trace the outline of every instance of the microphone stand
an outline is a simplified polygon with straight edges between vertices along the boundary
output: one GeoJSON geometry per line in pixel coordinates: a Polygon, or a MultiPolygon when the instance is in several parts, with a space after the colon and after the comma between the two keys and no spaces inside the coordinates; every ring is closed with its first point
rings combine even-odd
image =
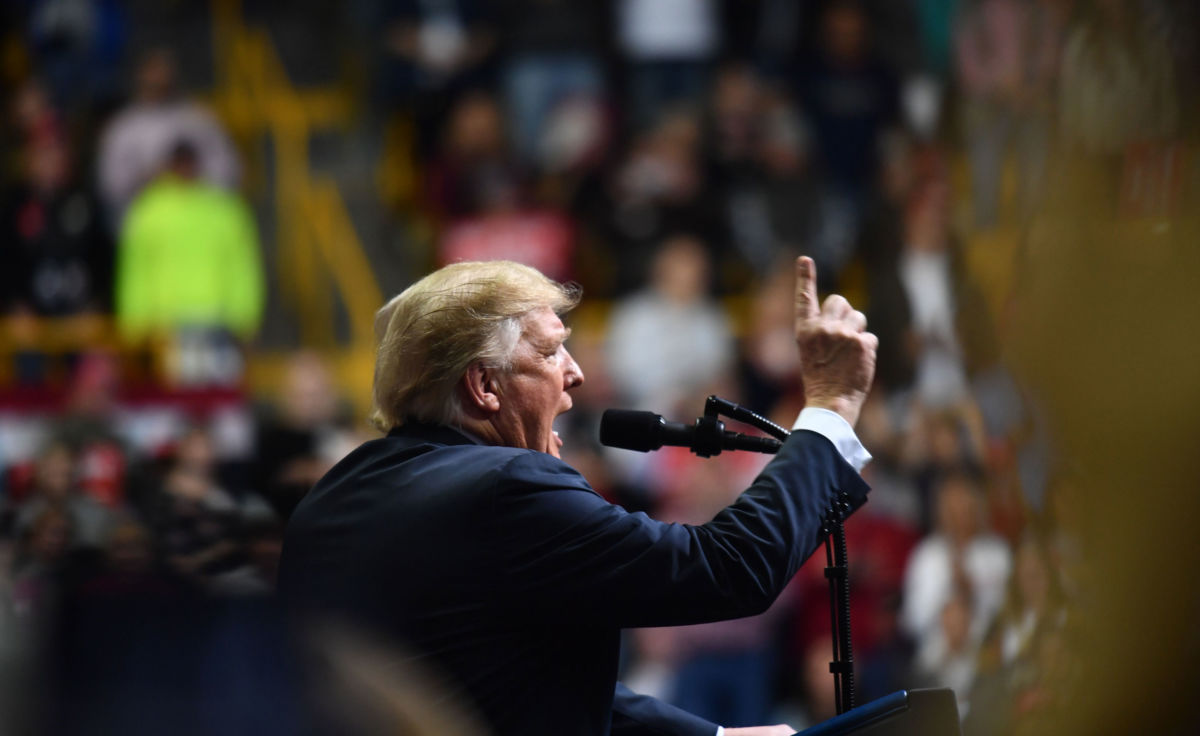
{"type": "MultiPolygon", "coordinates": [[[[822,528],[827,564],[823,573],[829,582],[830,600],[831,634],[833,642],[833,658],[829,666],[834,677],[836,710],[838,716],[855,707],[855,689],[851,630],[847,550],[843,523],[850,510],[849,500],[843,493],[834,506],[827,509],[822,528]]],[[[721,453],[721,438],[725,430],[718,416],[723,415],[752,426],[782,441],[791,434],[788,430],[751,410],[711,394],[706,400],[704,415],[696,420],[696,446],[692,451],[704,458],[721,453]]],[[[778,448],[763,448],[759,451],[775,454],[778,448]]]]}

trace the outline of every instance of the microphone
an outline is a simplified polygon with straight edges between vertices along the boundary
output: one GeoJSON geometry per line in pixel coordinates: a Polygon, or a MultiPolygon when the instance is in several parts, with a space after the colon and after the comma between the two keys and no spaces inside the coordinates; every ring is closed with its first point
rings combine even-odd
{"type": "Polygon", "coordinates": [[[667,421],[660,415],[646,411],[608,409],[602,415],[600,427],[600,443],[606,446],[645,452],[668,446],[686,447],[703,458],[719,454],[723,450],[745,450],[774,455],[783,444],[777,439],[743,434],[725,430],[723,422],[708,416],[698,418],[693,425],[667,421]]]}

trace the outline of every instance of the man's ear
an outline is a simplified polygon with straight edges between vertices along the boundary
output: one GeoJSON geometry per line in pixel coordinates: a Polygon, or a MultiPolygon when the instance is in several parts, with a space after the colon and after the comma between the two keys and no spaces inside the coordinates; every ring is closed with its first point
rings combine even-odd
{"type": "Polygon", "coordinates": [[[488,414],[498,412],[500,408],[499,387],[495,370],[487,367],[480,361],[475,361],[468,368],[461,382],[469,406],[473,409],[488,414]]]}

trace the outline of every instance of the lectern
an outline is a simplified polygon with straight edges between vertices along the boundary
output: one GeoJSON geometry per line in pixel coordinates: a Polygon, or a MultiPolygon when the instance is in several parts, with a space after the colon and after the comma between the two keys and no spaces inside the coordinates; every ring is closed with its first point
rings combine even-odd
{"type": "Polygon", "coordinates": [[[840,736],[852,734],[856,736],[962,736],[955,695],[949,688],[926,689],[901,690],[845,712],[806,730],[798,732],[797,736],[840,736]]]}

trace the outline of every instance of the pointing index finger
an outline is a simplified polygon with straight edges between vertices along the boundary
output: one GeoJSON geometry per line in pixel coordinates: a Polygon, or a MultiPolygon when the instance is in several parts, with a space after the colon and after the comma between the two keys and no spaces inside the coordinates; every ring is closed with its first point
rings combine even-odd
{"type": "Polygon", "coordinates": [[[797,319],[811,319],[819,316],[819,306],[816,285],[816,271],[815,264],[812,259],[806,256],[802,256],[796,259],[796,276],[795,299],[797,319]]]}

